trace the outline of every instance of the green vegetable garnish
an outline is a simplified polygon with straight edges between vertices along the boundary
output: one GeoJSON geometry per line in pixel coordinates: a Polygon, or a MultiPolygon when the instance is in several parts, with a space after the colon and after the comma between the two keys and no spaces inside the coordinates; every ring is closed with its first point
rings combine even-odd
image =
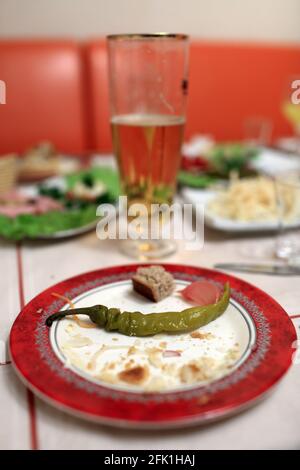
{"type": "Polygon", "coordinates": [[[67,188],[66,192],[58,187],[51,187],[44,185],[39,185],[39,193],[44,196],[47,196],[60,202],[63,206],[65,210],[55,210],[47,212],[43,214],[21,214],[13,218],[6,216],[0,214],[0,236],[12,240],[16,241],[28,238],[32,239],[40,237],[48,236],[87,225],[97,220],[96,214],[97,206],[101,203],[114,203],[120,192],[119,179],[116,171],[107,167],[94,167],[65,177],[67,188]],[[77,182],[83,180],[90,183],[100,181],[104,183],[107,189],[106,193],[102,194],[92,202],[75,199],[71,199],[67,196],[67,192],[74,187],[77,182]]]}
{"type": "Polygon", "coordinates": [[[95,181],[92,174],[84,174],[82,178],[82,183],[83,181],[84,185],[90,188],[94,187],[95,181]]]}
{"type": "Polygon", "coordinates": [[[255,158],[259,154],[259,150],[256,148],[247,146],[240,143],[227,143],[225,144],[220,144],[213,147],[208,154],[208,157],[213,167],[213,171],[218,172],[222,176],[228,176],[232,171],[236,171],[240,173],[248,166],[250,161],[255,158]]]}
{"type": "Polygon", "coordinates": [[[60,188],[54,187],[40,186],[39,188],[39,192],[41,195],[46,196],[52,198],[56,200],[63,200],[64,198],[64,193],[60,188]]]}
{"type": "Polygon", "coordinates": [[[179,184],[192,187],[202,189],[206,188],[212,184],[216,181],[216,177],[205,174],[199,174],[181,170],[178,174],[178,182],[179,184]]]}
{"type": "Polygon", "coordinates": [[[67,310],[53,314],[47,318],[46,325],[50,327],[54,321],[59,320],[65,317],[80,314],[87,315],[93,323],[107,331],[117,331],[122,334],[129,336],[150,336],[161,333],[182,333],[197,329],[211,322],[223,314],[228,306],[230,297],[230,288],[229,283],[226,283],[223,294],[219,300],[215,303],[199,307],[193,307],[177,312],[168,312],[144,314],[138,311],[132,312],[122,312],[116,308],[109,308],[103,305],[67,310]]]}
{"type": "Polygon", "coordinates": [[[67,184],[68,190],[72,190],[78,182],[82,181],[86,184],[87,180],[89,183],[93,182],[92,185],[98,181],[100,181],[104,183],[108,189],[108,191],[112,198],[115,199],[119,196],[120,192],[120,185],[118,173],[114,169],[107,167],[100,167],[95,167],[76,173],[69,175],[65,177],[67,184]]]}
{"type": "Polygon", "coordinates": [[[37,215],[33,214],[22,214],[14,218],[10,218],[2,215],[0,215],[0,235],[8,239],[17,241],[26,238],[36,238],[42,236],[48,236],[52,234],[86,225],[96,220],[96,213],[97,205],[91,204],[89,206],[79,209],[64,211],[53,211],[46,213],[37,215]]]}

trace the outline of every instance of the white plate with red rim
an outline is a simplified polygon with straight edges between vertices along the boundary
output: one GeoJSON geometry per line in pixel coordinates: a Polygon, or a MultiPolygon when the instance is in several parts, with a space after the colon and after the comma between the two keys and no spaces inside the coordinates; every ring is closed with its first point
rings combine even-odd
{"type": "Polygon", "coordinates": [[[280,306],[264,292],[239,279],[220,272],[190,266],[163,264],[165,268],[173,275],[176,281],[176,289],[172,295],[156,304],[133,292],[131,278],[139,265],[117,266],[83,274],[62,282],[44,291],[25,306],[12,327],[10,338],[11,358],[17,373],[32,391],[55,406],[84,418],[113,425],[140,428],[177,427],[214,420],[238,412],[254,403],[270,391],[291,365],[295,346],[296,334],[292,321],[280,306]],[[70,318],[55,322],[50,329],[45,324],[46,318],[52,313],[70,306],[64,298],[71,299],[75,307],[90,306],[98,303],[124,310],[138,310],[143,312],[178,311],[191,306],[178,292],[192,281],[207,279],[221,288],[229,280],[231,288],[231,300],[226,312],[216,320],[194,332],[174,335],[161,334],[152,337],[140,338],[129,337],[113,332],[108,333],[97,327],[84,328],[89,322],[82,317],[79,323],[70,318]]]}

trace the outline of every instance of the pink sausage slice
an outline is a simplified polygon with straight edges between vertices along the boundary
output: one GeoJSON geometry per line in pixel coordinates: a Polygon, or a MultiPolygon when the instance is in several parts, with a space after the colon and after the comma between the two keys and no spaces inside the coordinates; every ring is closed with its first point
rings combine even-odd
{"type": "Polygon", "coordinates": [[[189,285],[181,291],[181,295],[188,301],[190,301],[200,306],[216,303],[220,297],[221,291],[216,285],[208,281],[195,281],[189,285]]]}

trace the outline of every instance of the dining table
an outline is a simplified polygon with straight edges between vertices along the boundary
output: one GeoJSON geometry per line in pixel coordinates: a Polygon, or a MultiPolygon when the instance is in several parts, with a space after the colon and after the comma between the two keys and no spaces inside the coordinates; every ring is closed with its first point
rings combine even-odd
{"type": "MultiPolygon", "coordinates": [[[[78,274],[115,265],[129,264],[137,261],[127,257],[120,251],[118,240],[99,240],[95,230],[80,236],[52,241],[27,241],[16,243],[0,240],[0,288],[1,300],[0,323],[0,423],[0,449],[14,449],[51,450],[55,449],[92,450],[148,450],[257,449],[300,449],[300,354],[295,351],[293,364],[287,374],[267,396],[243,412],[216,422],[179,429],[147,430],[119,428],[86,421],[51,406],[32,393],[16,374],[10,360],[8,345],[11,326],[23,306],[46,288],[63,280],[78,274]]],[[[178,251],[165,260],[170,263],[191,265],[199,267],[212,268],[218,263],[271,261],[276,237],[272,234],[246,234],[240,235],[226,234],[205,228],[204,246],[195,251],[186,250],[184,241],[178,241],[178,251]]],[[[283,277],[260,274],[240,273],[239,277],[263,290],[281,304],[292,319],[299,334],[300,325],[300,276],[283,277]]]]}

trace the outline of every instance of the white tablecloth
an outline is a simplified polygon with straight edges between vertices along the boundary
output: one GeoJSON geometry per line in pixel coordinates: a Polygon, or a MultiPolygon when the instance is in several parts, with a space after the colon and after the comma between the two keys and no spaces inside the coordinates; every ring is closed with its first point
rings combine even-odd
{"type": "MultiPolygon", "coordinates": [[[[0,324],[0,423],[0,448],[5,449],[160,449],[223,449],[300,448],[300,365],[295,364],[273,393],[259,404],[237,416],[206,426],[174,431],[150,432],[120,430],[83,421],[61,412],[32,396],[16,377],[5,351],[5,346],[11,324],[18,313],[23,300],[27,302],[47,287],[68,277],[87,271],[112,265],[132,262],[118,251],[118,241],[99,241],[94,232],[77,238],[51,243],[42,242],[25,244],[18,248],[2,241],[0,245],[0,287],[1,301],[0,324]]],[[[165,260],[172,263],[183,263],[212,268],[215,262],[251,261],[261,259],[271,253],[273,242],[272,238],[237,238],[221,235],[207,231],[204,248],[200,252],[185,251],[179,247],[178,253],[165,260]]],[[[300,314],[300,300],[299,277],[287,278],[248,274],[242,274],[242,278],[256,285],[274,297],[291,315],[300,314]]]]}

